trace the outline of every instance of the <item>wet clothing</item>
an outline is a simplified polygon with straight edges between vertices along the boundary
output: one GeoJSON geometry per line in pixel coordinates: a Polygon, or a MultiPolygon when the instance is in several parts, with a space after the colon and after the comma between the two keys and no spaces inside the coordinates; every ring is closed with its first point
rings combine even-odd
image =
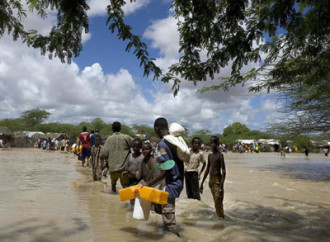
{"type": "Polygon", "coordinates": [[[221,183],[221,177],[219,176],[210,176],[209,179],[209,187],[213,196],[216,212],[219,217],[224,217],[223,202],[224,195],[224,191],[222,190],[220,193],[221,183]]]}
{"type": "Polygon", "coordinates": [[[132,141],[133,139],[129,136],[125,134],[121,134],[120,132],[116,132],[107,138],[102,151],[102,156],[103,158],[107,158],[110,175],[112,173],[120,172],[120,173],[126,169],[128,162],[128,157],[131,152],[130,149],[132,146],[132,141]]]}
{"type": "Polygon", "coordinates": [[[120,182],[123,188],[127,187],[128,185],[128,176],[124,175],[122,175],[122,172],[114,172],[110,173],[111,184],[116,184],[118,179],[120,179],[120,182]]]}
{"type": "Polygon", "coordinates": [[[91,155],[91,148],[82,147],[81,156],[82,158],[86,157],[90,157],[91,155]]]}
{"type": "Polygon", "coordinates": [[[167,204],[163,205],[162,210],[162,217],[164,224],[170,232],[171,231],[176,231],[176,226],[175,209],[175,199],[171,199],[169,198],[167,202],[167,204]]]}
{"type": "Polygon", "coordinates": [[[80,143],[81,141],[82,146],[86,148],[90,148],[91,147],[90,142],[90,134],[87,132],[82,132],[81,134],[80,132],[79,139],[80,143]]]}
{"type": "MultiPolygon", "coordinates": [[[[146,162],[142,161],[140,165],[140,167],[136,174],[136,178],[140,180],[142,179],[145,182],[142,184],[147,184],[151,182],[155,177],[159,176],[160,171],[155,171],[155,169],[154,168],[150,170],[146,162]]],[[[161,182],[160,180],[160,182],[154,185],[154,187],[158,184],[162,183],[161,182]]]]}
{"type": "Polygon", "coordinates": [[[198,173],[197,171],[193,171],[191,172],[185,172],[185,178],[186,190],[187,198],[200,200],[201,198],[200,199],[199,181],[198,173]]]}
{"type": "Polygon", "coordinates": [[[159,143],[157,147],[158,151],[156,160],[161,163],[165,162],[169,160],[174,160],[176,165],[170,170],[166,171],[165,183],[165,189],[169,194],[167,204],[163,205],[162,210],[162,216],[163,222],[167,229],[172,232],[176,233],[175,202],[175,198],[179,197],[181,192],[183,189],[184,172],[184,168],[183,161],[180,160],[177,155],[177,147],[169,142],[169,141],[163,138],[159,143]]]}
{"type": "Polygon", "coordinates": [[[187,197],[189,198],[196,199],[200,200],[199,184],[198,171],[200,170],[198,170],[200,163],[205,164],[205,160],[204,157],[203,152],[199,151],[196,153],[191,150],[190,153],[190,159],[189,163],[184,163],[185,169],[185,180],[187,197]]]}
{"type": "Polygon", "coordinates": [[[91,148],[94,144],[95,146],[95,134],[91,134],[90,137],[90,142],[91,148]]]}
{"type": "Polygon", "coordinates": [[[205,164],[205,161],[204,156],[202,151],[198,151],[198,153],[197,153],[190,151],[190,158],[189,163],[184,163],[185,171],[190,172],[198,172],[198,170],[200,163],[205,164]]]}
{"type": "Polygon", "coordinates": [[[99,181],[101,180],[102,172],[102,167],[103,159],[101,159],[101,155],[102,147],[101,145],[97,147],[94,144],[91,149],[92,156],[91,161],[93,176],[93,180],[95,181],[99,181]]]}
{"type": "Polygon", "coordinates": [[[42,144],[43,150],[45,150],[47,146],[47,141],[45,139],[42,144]]]}
{"type": "MultiPolygon", "coordinates": [[[[128,159],[128,170],[133,172],[137,172],[140,168],[141,164],[141,162],[143,162],[144,157],[142,153],[139,156],[135,157],[133,153],[130,153],[128,159]]],[[[134,175],[128,175],[128,185],[130,186],[138,184],[138,182],[141,180],[134,175]]]]}
{"type": "Polygon", "coordinates": [[[132,152],[130,155],[129,153],[128,162],[128,170],[133,171],[131,172],[135,172],[139,170],[141,165],[142,160],[143,162],[144,157],[142,153],[138,156],[136,158],[132,152]]]}
{"type": "Polygon", "coordinates": [[[169,160],[174,160],[175,164],[173,168],[167,172],[165,179],[166,185],[165,189],[169,194],[169,198],[172,199],[179,197],[181,192],[183,189],[184,171],[184,167],[183,163],[177,156],[176,150],[177,148],[176,146],[172,144],[168,141],[164,139],[162,139],[159,143],[157,148],[158,150],[157,158],[157,162],[162,163],[169,160]]]}

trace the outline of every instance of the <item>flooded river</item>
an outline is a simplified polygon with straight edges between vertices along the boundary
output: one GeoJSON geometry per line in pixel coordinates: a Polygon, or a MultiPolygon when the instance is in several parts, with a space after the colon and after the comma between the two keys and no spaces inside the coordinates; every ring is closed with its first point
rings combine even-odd
{"type": "Polygon", "coordinates": [[[151,213],[149,221],[137,221],[132,218],[132,210],[128,202],[120,202],[118,195],[109,194],[110,186],[109,182],[92,182],[91,168],[82,168],[74,155],[57,152],[44,151],[36,149],[0,149],[0,241],[330,241],[330,159],[325,159],[324,154],[311,154],[307,160],[303,154],[292,154],[283,159],[276,153],[246,154],[224,154],[227,168],[227,178],[225,184],[224,208],[226,219],[218,219],[215,214],[212,196],[206,182],[201,201],[187,199],[184,191],[176,202],[177,225],[181,238],[172,235],[164,234],[162,220],[159,215],[151,213]]]}

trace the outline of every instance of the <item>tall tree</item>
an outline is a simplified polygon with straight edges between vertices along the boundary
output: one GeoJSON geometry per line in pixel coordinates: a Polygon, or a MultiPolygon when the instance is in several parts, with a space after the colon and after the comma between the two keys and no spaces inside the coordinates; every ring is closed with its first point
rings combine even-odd
{"type": "Polygon", "coordinates": [[[247,138],[250,132],[250,129],[244,124],[239,123],[241,122],[236,122],[226,127],[223,132],[223,136],[225,137],[229,136],[233,136],[237,137],[240,136],[240,138],[247,138]]]}
{"type": "Polygon", "coordinates": [[[270,129],[277,133],[288,133],[295,134],[317,132],[328,132],[330,129],[330,101],[329,82],[324,80],[317,86],[310,86],[303,83],[298,83],[289,87],[282,93],[281,98],[284,105],[281,111],[287,114],[285,122],[271,125],[270,129]]]}
{"type": "Polygon", "coordinates": [[[96,118],[92,120],[90,124],[91,125],[91,129],[98,129],[99,131],[103,129],[106,125],[106,123],[100,118],[96,118]]]}
{"type": "Polygon", "coordinates": [[[38,108],[34,108],[36,109],[27,110],[22,113],[21,117],[23,121],[27,127],[32,127],[38,124],[40,124],[49,117],[50,113],[44,110],[38,108]]]}

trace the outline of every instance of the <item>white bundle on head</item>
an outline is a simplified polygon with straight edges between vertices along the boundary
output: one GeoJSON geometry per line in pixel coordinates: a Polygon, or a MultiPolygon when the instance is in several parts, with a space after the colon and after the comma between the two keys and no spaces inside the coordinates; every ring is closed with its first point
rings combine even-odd
{"type": "Polygon", "coordinates": [[[180,124],[176,123],[172,123],[171,125],[170,123],[169,129],[169,133],[175,137],[183,136],[185,133],[185,131],[184,126],[183,128],[180,124]]]}
{"type": "Polygon", "coordinates": [[[170,135],[166,135],[164,138],[171,143],[177,147],[177,152],[178,158],[184,162],[189,162],[190,158],[190,153],[189,149],[182,136],[185,134],[185,130],[180,124],[176,123],[173,123],[169,125],[169,131],[170,135]]]}

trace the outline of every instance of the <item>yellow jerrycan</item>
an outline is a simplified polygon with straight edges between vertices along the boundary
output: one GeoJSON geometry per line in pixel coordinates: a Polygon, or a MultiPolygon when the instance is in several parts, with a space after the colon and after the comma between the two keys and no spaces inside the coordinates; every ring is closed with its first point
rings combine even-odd
{"type": "Polygon", "coordinates": [[[145,186],[143,186],[139,191],[140,197],[145,200],[150,201],[154,203],[161,204],[166,204],[168,199],[168,192],[163,191],[149,187],[145,186]]]}
{"type": "Polygon", "coordinates": [[[138,196],[140,188],[143,186],[141,185],[134,185],[136,186],[132,186],[122,189],[119,190],[120,201],[124,201],[134,199],[138,196]]]}

